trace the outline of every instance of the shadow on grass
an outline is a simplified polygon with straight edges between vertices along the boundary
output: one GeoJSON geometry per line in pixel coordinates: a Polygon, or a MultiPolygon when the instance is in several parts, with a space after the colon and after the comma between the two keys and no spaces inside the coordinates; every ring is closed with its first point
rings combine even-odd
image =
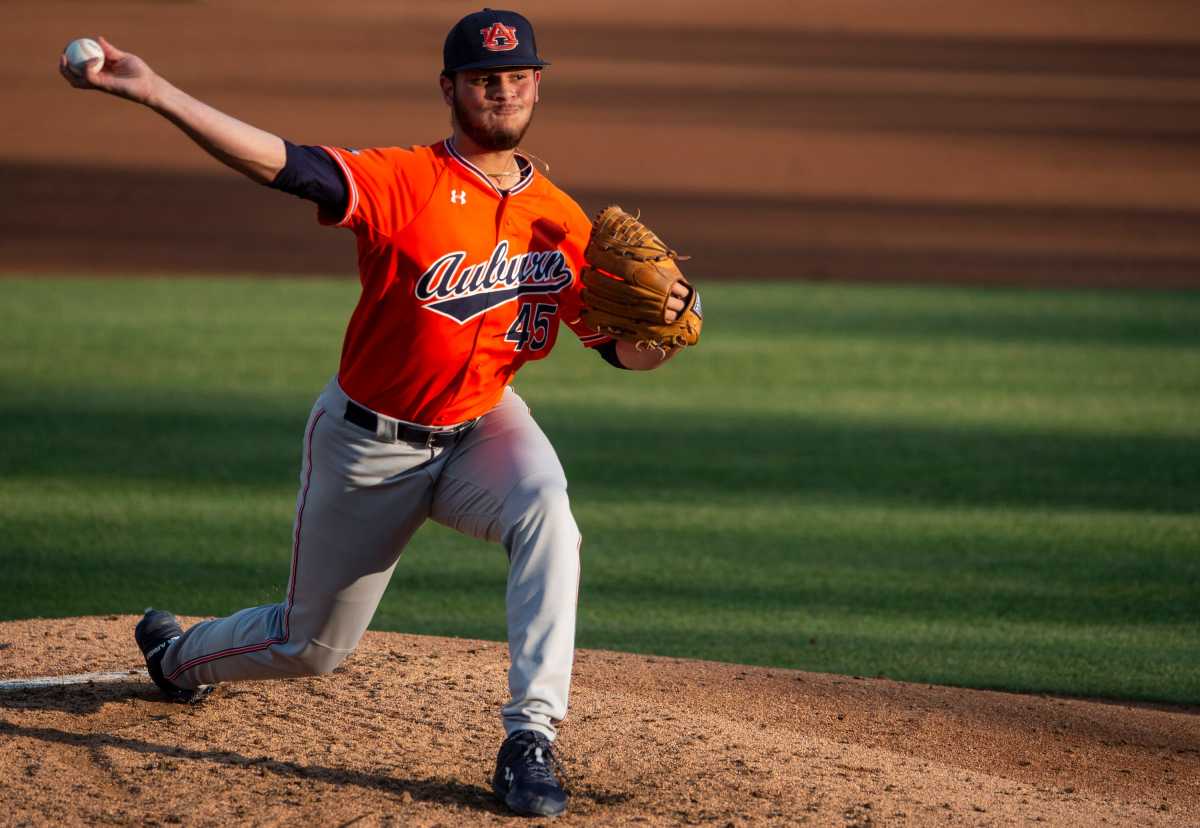
{"type": "Polygon", "coordinates": [[[943,301],[937,301],[930,286],[866,287],[856,302],[846,302],[846,295],[854,296],[854,287],[799,283],[794,285],[791,302],[770,302],[752,297],[744,303],[718,295],[704,302],[720,326],[713,329],[723,336],[748,336],[777,335],[781,341],[793,340],[799,332],[806,338],[829,336],[862,340],[882,339],[901,346],[912,343],[927,345],[950,342],[977,345],[1005,344],[1024,347],[1042,345],[1110,348],[1191,348],[1200,345],[1200,295],[1183,291],[1155,294],[1117,290],[1091,304],[1079,295],[1009,286],[975,290],[961,288],[951,293],[942,290],[943,301]]]}
{"type": "Polygon", "coordinates": [[[1195,657],[1196,647],[1156,648],[1151,644],[1131,653],[1115,653],[1110,641],[1070,644],[1017,633],[998,641],[966,635],[955,637],[932,629],[929,634],[887,630],[875,636],[859,631],[851,620],[841,628],[831,619],[790,628],[734,629],[717,631],[680,629],[645,631],[626,628],[584,612],[579,621],[578,647],[836,674],[887,678],[898,681],[1009,692],[1069,694],[1079,698],[1101,698],[1187,706],[1194,711],[1200,703],[1200,684],[1188,670],[1195,657]]]}
{"type": "MultiPolygon", "coordinates": [[[[1200,440],[1185,437],[1106,435],[980,427],[941,428],[908,424],[875,425],[752,413],[665,418],[661,424],[643,416],[635,431],[606,411],[598,414],[572,407],[539,406],[539,419],[558,447],[574,491],[602,497],[661,497],[666,493],[694,502],[732,493],[857,498],[902,504],[996,507],[1077,508],[1186,513],[1200,509],[1200,440]],[[660,447],[678,444],[682,433],[688,441],[664,463],[660,447]]],[[[153,406],[120,411],[81,403],[49,409],[19,402],[0,408],[0,474],[10,479],[44,476],[290,488],[297,479],[305,411],[282,412],[270,406],[219,407],[207,398],[202,410],[157,399],[153,406]]]]}
{"type": "Polygon", "coordinates": [[[1178,437],[1112,436],[980,427],[942,428],[911,425],[866,425],[815,418],[792,419],[743,413],[737,417],[699,417],[693,422],[638,423],[642,447],[630,446],[631,430],[608,422],[548,416],[544,427],[558,443],[573,486],[615,496],[655,496],[667,491],[685,498],[734,493],[831,497],[932,506],[1076,508],[1185,513],[1200,508],[1200,440],[1178,437]],[[657,447],[677,445],[682,433],[688,441],[665,461],[657,447]]]}
{"type": "MultiPolygon", "coordinates": [[[[1075,630],[1119,624],[1166,627],[1193,624],[1199,572],[1179,546],[1155,555],[1140,549],[1105,549],[1093,555],[1086,542],[1039,541],[1036,533],[993,552],[943,553],[929,537],[916,532],[880,545],[879,537],[853,534],[813,546],[800,537],[785,544],[750,530],[716,533],[702,529],[673,532],[669,546],[650,549],[639,543],[639,529],[596,530],[586,544],[581,601],[586,607],[630,618],[652,613],[636,625],[651,637],[660,625],[693,618],[701,627],[722,616],[731,627],[774,628],[783,636],[803,618],[891,619],[944,626],[988,624],[1043,625],[1075,630]]],[[[191,537],[207,537],[221,522],[215,517],[210,521],[175,521],[173,542],[154,527],[143,530],[151,539],[68,552],[46,547],[25,525],[14,527],[24,539],[8,552],[7,604],[0,617],[52,614],[64,599],[79,613],[130,612],[152,602],[195,615],[219,614],[282,599],[287,583],[287,551],[283,544],[265,546],[251,555],[216,557],[192,545],[191,537]],[[47,573],[46,561],[70,572],[69,578],[47,573]]],[[[433,554],[419,537],[401,559],[377,615],[413,632],[502,636],[504,580],[502,551],[464,538],[463,544],[478,544],[480,555],[433,554]]],[[[75,518],[59,529],[86,535],[86,520],[75,518]]]]}

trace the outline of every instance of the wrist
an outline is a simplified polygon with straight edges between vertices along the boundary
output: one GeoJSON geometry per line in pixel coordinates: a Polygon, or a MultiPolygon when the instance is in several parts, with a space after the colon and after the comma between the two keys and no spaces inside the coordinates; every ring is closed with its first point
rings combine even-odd
{"type": "Polygon", "coordinates": [[[164,116],[171,108],[172,99],[180,91],[163,78],[154,73],[147,79],[146,92],[140,98],[134,97],[135,102],[137,102],[164,116]]]}
{"type": "Polygon", "coordinates": [[[652,348],[639,348],[633,343],[622,340],[617,340],[615,349],[616,357],[625,368],[636,371],[652,370],[672,358],[680,349],[675,347],[662,349],[652,348]]]}

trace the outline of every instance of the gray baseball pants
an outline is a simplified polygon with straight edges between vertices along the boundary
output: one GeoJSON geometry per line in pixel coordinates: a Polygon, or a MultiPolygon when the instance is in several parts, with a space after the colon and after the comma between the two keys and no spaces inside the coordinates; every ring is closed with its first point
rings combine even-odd
{"type": "Polygon", "coordinates": [[[221,682],[305,676],[331,672],[353,651],[369,624],[406,543],[427,517],[466,534],[502,543],[510,558],[506,597],[511,699],[501,710],[506,733],[529,728],[555,738],[555,724],[565,716],[572,666],[581,538],[569,506],[566,477],[551,444],[517,394],[509,387],[499,403],[454,443],[440,448],[387,440],[343,419],[347,398],[334,379],[314,404],[305,433],[289,583],[284,602],[252,608],[192,627],[165,652],[161,667],[170,682],[185,688],[221,682]]]}

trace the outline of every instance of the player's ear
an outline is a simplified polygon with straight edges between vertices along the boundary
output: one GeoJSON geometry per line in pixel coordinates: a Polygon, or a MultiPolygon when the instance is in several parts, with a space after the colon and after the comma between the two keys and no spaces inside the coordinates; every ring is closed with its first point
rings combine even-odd
{"type": "Polygon", "coordinates": [[[453,74],[449,75],[444,73],[439,76],[439,82],[443,96],[444,102],[448,105],[453,105],[453,96],[455,79],[453,74]]]}
{"type": "Polygon", "coordinates": [[[535,97],[535,103],[539,103],[540,99],[539,93],[541,76],[541,70],[535,70],[533,74],[534,75],[535,97]]]}

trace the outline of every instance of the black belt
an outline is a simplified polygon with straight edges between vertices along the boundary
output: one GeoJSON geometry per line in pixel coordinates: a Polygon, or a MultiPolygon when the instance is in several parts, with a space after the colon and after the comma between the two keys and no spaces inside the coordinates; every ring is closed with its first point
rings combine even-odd
{"type": "Polygon", "coordinates": [[[447,429],[429,429],[409,425],[389,419],[382,419],[385,433],[379,434],[381,418],[373,412],[348,399],[344,416],[345,420],[392,442],[406,442],[418,444],[428,447],[449,445],[462,436],[478,422],[478,418],[447,429]]]}

